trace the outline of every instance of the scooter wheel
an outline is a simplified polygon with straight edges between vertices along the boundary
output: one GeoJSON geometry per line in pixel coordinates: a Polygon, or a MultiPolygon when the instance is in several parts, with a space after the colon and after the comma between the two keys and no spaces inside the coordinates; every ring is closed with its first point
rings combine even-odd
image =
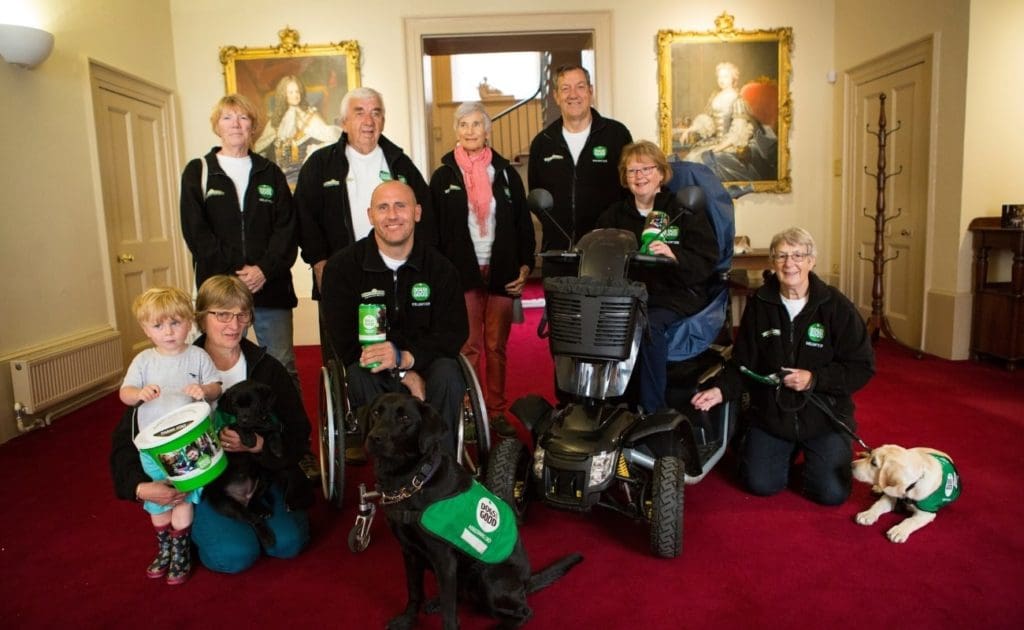
{"type": "Polygon", "coordinates": [[[531,460],[526,454],[522,443],[513,438],[507,438],[500,441],[492,451],[488,463],[484,485],[496,495],[512,507],[520,524],[524,519],[528,503],[529,477],[531,460]]]}
{"type": "Polygon", "coordinates": [[[684,477],[682,463],[679,458],[669,456],[656,459],[652,476],[650,523],[650,541],[651,551],[657,556],[667,558],[677,557],[682,552],[683,534],[684,477]]]}

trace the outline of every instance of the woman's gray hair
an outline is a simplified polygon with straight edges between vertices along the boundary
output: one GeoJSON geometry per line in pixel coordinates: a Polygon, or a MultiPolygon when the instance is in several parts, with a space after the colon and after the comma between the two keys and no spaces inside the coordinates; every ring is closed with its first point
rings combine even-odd
{"type": "Polygon", "coordinates": [[[465,117],[473,113],[480,113],[483,117],[485,133],[490,134],[492,122],[490,116],[483,105],[478,101],[468,101],[462,103],[456,110],[454,116],[454,122],[453,127],[457,132],[459,123],[465,117]]]}
{"type": "Polygon", "coordinates": [[[815,241],[811,234],[805,229],[798,227],[791,227],[778,233],[772,238],[769,249],[769,255],[774,256],[779,245],[783,243],[796,247],[802,248],[811,256],[816,258],[816,246],[815,241]]]}
{"type": "Polygon", "coordinates": [[[349,108],[349,104],[352,99],[366,100],[367,99],[375,99],[380,106],[381,114],[385,115],[385,108],[382,94],[372,88],[366,87],[359,87],[347,92],[342,99],[339,109],[342,122],[347,119],[349,108]]]}

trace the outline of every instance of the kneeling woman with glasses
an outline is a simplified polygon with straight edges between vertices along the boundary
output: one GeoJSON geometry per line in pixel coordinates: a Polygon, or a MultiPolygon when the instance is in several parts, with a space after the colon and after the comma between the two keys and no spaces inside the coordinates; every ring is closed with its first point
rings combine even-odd
{"type": "MultiPolygon", "coordinates": [[[[224,390],[243,380],[250,379],[269,386],[274,394],[273,413],[282,422],[283,452],[280,458],[263,449],[263,440],[258,436],[254,447],[243,446],[237,433],[229,428],[222,429],[219,436],[225,452],[254,452],[264,466],[279,470],[295,465],[308,448],[310,424],[297,389],[284,366],[264,349],[244,338],[253,318],[253,296],[244,283],[237,276],[215,275],[206,280],[199,288],[196,306],[196,322],[203,335],[194,342],[209,354],[222,380],[224,390]]],[[[217,513],[204,498],[195,508],[192,537],[204,566],[218,572],[237,573],[250,567],[261,555],[261,545],[250,525],[217,513]]],[[[150,480],[143,472],[134,443],[130,409],[114,432],[111,464],[117,496],[126,499],[141,498],[163,504],[172,503],[178,493],[172,486],[150,480]]],[[[307,512],[298,505],[285,505],[282,487],[272,486],[269,493],[272,500],[272,513],[266,522],[275,535],[275,544],[262,550],[268,555],[279,558],[295,557],[304,549],[310,537],[307,512]]],[[[306,487],[307,493],[297,493],[291,497],[294,503],[309,505],[312,501],[312,487],[306,487]]]]}
{"type": "Polygon", "coordinates": [[[815,241],[805,229],[792,227],[774,236],[769,247],[774,273],[746,304],[729,369],[723,373],[716,386],[698,393],[690,401],[698,410],[707,410],[724,399],[736,400],[744,389],[750,393],[749,430],[740,448],[740,471],[744,484],[754,494],[764,496],[776,494],[788,486],[789,470],[798,452],[804,453],[802,494],[819,504],[841,505],[850,494],[852,453],[849,435],[837,424],[840,418],[854,431],[852,394],[866,384],[874,373],[873,349],[863,319],[851,301],[812,272],[816,261],[815,241]],[[781,383],[776,385],[740,374],[741,366],[759,375],[782,374],[781,383]],[[827,412],[815,403],[823,402],[827,412]]]}

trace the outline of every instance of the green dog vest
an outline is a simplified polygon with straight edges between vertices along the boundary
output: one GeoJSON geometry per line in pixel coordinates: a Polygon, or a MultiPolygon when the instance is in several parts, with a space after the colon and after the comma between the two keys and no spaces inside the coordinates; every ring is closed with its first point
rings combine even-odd
{"type": "Polygon", "coordinates": [[[474,479],[469,489],[462,493],[432,504],[422,514],[419,524],[430,533],[448,542],[472,558],[491,564],[503,562],[514,549],[518,536],[515,514],[510,506],[474,479]]]}
{"type": "Polygon", "coordinates": [[[948,458],[932,453],[931,455],[938,460],[942,468],[943,482],[937,490],[914,504],[920,510],[933,513],[957,499],[960,495],[961,491],[960,479],[955,467],[948,458]]]}

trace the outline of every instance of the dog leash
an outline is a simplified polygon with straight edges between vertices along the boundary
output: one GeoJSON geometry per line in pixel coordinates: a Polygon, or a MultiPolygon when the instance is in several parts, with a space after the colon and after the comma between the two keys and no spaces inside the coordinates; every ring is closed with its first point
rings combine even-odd
{"type": "Polygon", "coordinates": [[[820,396],[813,392],[794,392],[804,397],[803,402],[795,407],[789,407],[783,404],[780,395],[783,389],[781,373],[775,373],[765,376],[752,371],[744,366],[740,366],[741,373],[758,382],[775,387],[775,397],[776,403],[783,411],[792,412],[799,411],[805,407],[808,400],[812,403],[862,447],[868,452],[872,451],[871,447],[839,417],[833,411],[828,403],[820,396]]]}
{"type": "Polygon", "coordinates": [[[808,400],[817,407],[846,433],[868,452],[872,451],[871,447],[866,444],[862,438],[855,432],[840,418],[834,413],[828,404],[818,395],[812,392],[797,392],[805,395],[808,400]]]}

